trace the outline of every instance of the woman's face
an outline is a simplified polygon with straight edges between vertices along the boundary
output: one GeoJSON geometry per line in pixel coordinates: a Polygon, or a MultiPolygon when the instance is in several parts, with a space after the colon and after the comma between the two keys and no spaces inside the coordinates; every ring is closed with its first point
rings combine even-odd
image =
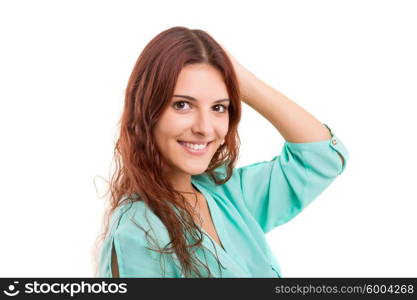
{"type": "Polygon", "coordinates": [[[180,72],[172,98],[168,107],[164,112],[156,125],[154,132],[159,150],[169,163],[169,171],[176,175],[181,175],[185,174],[194,175],[203,173],[207,168],[214,154],[222,142],[228,131],[229,117],[228,107],[230,103],[226,86],[219,71],[207,64],[186,65],[180,72]],[[190,98],[179,97],[185,96],[190,98]]]}

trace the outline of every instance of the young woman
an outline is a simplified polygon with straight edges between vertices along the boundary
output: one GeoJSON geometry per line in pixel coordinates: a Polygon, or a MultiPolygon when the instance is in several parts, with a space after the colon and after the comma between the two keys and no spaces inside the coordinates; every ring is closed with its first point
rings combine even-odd
{"type": "Polygon", "coordinates": [[[98,277],[281,277],[280,268],[265,239],[265,234],[274,228],[291,220],[324,190],[344,170],[348,156],[347,150],[326,124],[321,123],[305,110],[258,78],[240,64],[206,32],[182,27],[173,27],[157,35],[143,50],[134,67],[127,86],[123,113],[120,122],[120,132],[115,151],[117,168],[111,182],[110,206],[105,215],[103,239],[98,266],[98,277]],[[269,161],[263,161],[235,169],[240,144],[237,129],[241,114],[241,99],[271,122],[285,139],[281,153],[269,161]]]}

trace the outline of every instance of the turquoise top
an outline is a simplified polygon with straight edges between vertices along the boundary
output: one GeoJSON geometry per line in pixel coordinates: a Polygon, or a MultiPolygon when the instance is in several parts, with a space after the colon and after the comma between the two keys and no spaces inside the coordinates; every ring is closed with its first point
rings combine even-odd
{"type": "MultiPolygon", "coordinates": [[[[347,149],[326,124],[322,124],[328,128],[332,137],[328,140],[304,143],[293,143],[285,141],[281,154],[268,161],[262,161],[234,169],[232,177],[225,183],[217,186],[206,173],[192,176],[192,183],[206,198],[216,231],[224,249],[218,244],[200,227],[205,234],[203,238],[203,245],[207,251],[200,249],[195,252],[201,261],[209,266],[214,277],[282,277],[280,267],[267,242],[265,234],[278,226],[291,220],[323,192],[345,168],[349,155],[347,149]],[[223,268],[216,262],[216,252],[219,260],[223,268]],[[339,154],[345,159],[343,166],[339,154]]],[[[175,254],[165,254],[160,257],[159,253],[145,248],[160,249],[170,242],[168,231],[162,222],[143,201],[130,201],[118,207],[112,216],[109,231],[102,246],[99,261],[98,277],[112,277],[111,268],[111,247],[114,242],[117,257],[120,277],[185,277],[181,272],[181,266],[175,254]],[[139,225],[152,234],[148,241],[139,225]],[[152,238],[156,234],[158,244],[152,243],[152,238]],[[160,268],[164,266],[165,274],[160,268]]],[[[225,165],[217,169],[225,174],[225,165]]],[[[207,274],[202,266],[201,273],[207,274]]]]}

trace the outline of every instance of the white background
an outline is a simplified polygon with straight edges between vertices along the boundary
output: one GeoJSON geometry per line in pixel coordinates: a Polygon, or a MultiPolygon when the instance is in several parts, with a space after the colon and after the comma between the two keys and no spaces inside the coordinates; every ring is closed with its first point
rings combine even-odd
{"type": "MultiPolygon", "coordinates": [[[[99,232],[105,204],[102,194],[106,185],[97,176],[108,178],[113,152],[117,122],[121,111],[124,89],[133,66],[143,47],[158,33],[175,25],[205,30],[221,43],[248,69],[328,125],[349,150],[350,158],[345,170],[313,203],[290,222],[274,229],[267,237],[280,265],[283,277],[394,277],[417,276],[416,208],[416,114],[417,84],[416,1],[157,1],[148,1],[2,1],[0,5],[0,123],[1,127],[0,168],[0,277],[90,277],[93,273],[93,244],[99,232]],[[96,176],[97,192],[93,181],[96,176]]],[[[239,166],[272,158],[282,150],[284,139],[268,121],[244,104],[240,133],[242,142],[239,166]]]]}

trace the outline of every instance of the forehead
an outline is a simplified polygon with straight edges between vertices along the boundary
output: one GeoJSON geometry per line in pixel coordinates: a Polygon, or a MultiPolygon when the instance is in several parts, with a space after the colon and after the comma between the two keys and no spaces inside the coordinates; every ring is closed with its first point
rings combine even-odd
{"type": "Polygon", "coordinates": [[[198,99],[200,101],[209,101],[228,97],[227,88],[223,80],[221,73],[215,68],[206,64],[198,64],[194,65],[189,65],[184,67],[179,74],[174,92],[174,94],[188,95],[198,99]]]}

